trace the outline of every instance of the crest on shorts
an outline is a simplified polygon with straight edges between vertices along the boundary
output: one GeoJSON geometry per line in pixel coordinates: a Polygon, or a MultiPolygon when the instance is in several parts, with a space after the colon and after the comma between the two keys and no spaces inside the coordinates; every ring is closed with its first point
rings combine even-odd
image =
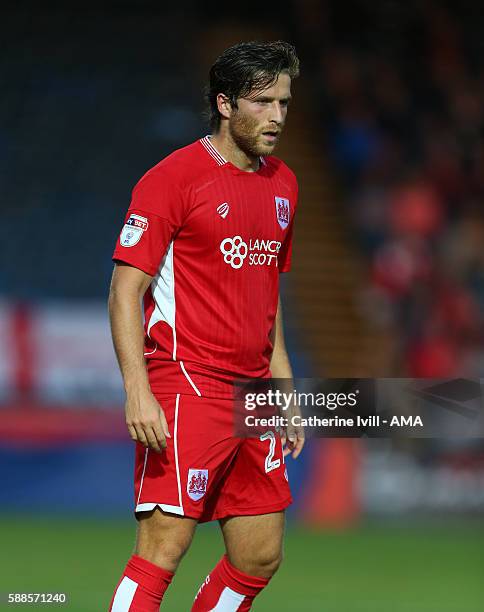
{"type": "Polygon", "coordinates": [[[189,496],[192,500],[196,501],[202,498],[205,494],[207,490],[208,478],[208,469],[189,469],[187,483],[187,492],[189,496]]]}
{"type": "Polygon", "coordinates": [[[122,230],[120,237],[120,244],[124,247],[132,247],[138,243],[144,231],[148,230],[148,219],[136,214],[131,214],[127,220],[122,230]]]}
{"type": "Polygon", "coordinates": [[[278,222],[282,229],[286,229],[289,224],[290,218],[290,204],[288,199],[276,196],[275,199],[276,214],[278,222]]]}

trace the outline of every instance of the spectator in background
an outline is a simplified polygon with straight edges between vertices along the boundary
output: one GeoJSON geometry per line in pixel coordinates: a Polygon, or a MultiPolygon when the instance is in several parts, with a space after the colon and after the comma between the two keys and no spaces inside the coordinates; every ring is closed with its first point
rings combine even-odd
{"type": "Polygon", "coordinates": [[[310,1],[301,13],[300,27],[311,31],[307,41],[325,41],[318,68],[321,111],[331,158],[345,191],[349,217],[354,226],[356,238],[368,260],[368,285],[366,311],[373,322],[396,330],[400,364],[399,375],[446,377],[478,372],[475,365],[484,362],[483,338],[484,334],[484,94],[481,53],[475,52],[482,43],[472,20],[450,8],[431,3],[391,11],[381,4],[363,6],[352,1],[343,13],[335,2],[318,11],[310,1]]]}

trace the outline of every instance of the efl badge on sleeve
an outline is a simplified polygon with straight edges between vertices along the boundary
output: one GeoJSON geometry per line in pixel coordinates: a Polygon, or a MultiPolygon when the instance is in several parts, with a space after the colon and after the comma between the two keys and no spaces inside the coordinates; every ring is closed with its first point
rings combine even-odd
{"type": "Polygon", "coordinates": [[[275,198],[276,214],[278,222],[282,229],[286,229],[289,224],[290,218],[290,204],[288,199],[276,196],[275,198]]]}
{"type": "Polygon", "coordinates": [[[187,486],[187,492],[189,496],[192,500],[196,501],[203,497],[207,491],[208,477],[208,469],[189,469],[188,475],[187,486]]]}
{"type": "Polygon", "coordinates": [[[120,237],[120,244],[124,247],[132,247],[138,243],[144,231],[148,229],[148,219],[136,214],[131,214],[123,228],[120,237]]]}

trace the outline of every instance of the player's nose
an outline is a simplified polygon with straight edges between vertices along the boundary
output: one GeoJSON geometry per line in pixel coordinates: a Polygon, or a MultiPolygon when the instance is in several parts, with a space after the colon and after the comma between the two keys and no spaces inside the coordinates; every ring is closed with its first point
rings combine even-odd
{"type": "Polygon", "coordinates": [[[269,120],[279,125],[282,124],[283,120],[283,112],[282,107],[278,101],[274,101],[271,105],[270,115],[269,120]]]}

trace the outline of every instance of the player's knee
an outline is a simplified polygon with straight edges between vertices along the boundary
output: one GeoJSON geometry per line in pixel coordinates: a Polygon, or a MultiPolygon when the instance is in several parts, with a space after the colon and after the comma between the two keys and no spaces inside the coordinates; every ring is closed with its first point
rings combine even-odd
{"type": "Polygon", "coordinates": [[[283,560],[283,554],[281,550],[275,550],[273,551],[269,551],[264,554],[261,554],[257,561],[261,575],[267,577],[271,577],[276,573],[280,566],[283,560]]]}
{"type": "Polygon", "coordinates": [[[271,578],[277,571],[283,560],[283,552],[279,549],[261,549],[241,560],[242,570],[249,574],[265,578],[271,578]]]}
{"type": "Polygon", "coordinates": [[[175,571],[184,555],[187,551],[191,542],[191,538],[186,534],[174,533],[172,532],[168,534],[157,534],[150,538],[143,537],[138,539],[136,550],[136,554],[169,571],[175,571]]]}
{"type": "Polygon", "coordinates": [[[157,548],[166,551],[172,558],[181,557],[187,550],[192,542],[193,533],[183,529],[172,529],[161,530],[151,529],[144,534],[144,540],[147,541],[157,548]]]}
{"type": "Polygon", "coordinates": [[[172,538],[168,540],[159,541],[159,554],[163,556],[166,560],[166,561],[177,565],[189,548],[191,540],[184,537],[177,538],[172,538]]]}
{"type": "Polygon", "coordinates": [[[138,534],[136,550],[139,555],[161,566],[171,570],[176,567],[183,556],[188,549],[191,543],[194,529],[193,524],[188,523],[179,519],[167,518],[160,513],[145,517],[140,520],[138,534]]]}

